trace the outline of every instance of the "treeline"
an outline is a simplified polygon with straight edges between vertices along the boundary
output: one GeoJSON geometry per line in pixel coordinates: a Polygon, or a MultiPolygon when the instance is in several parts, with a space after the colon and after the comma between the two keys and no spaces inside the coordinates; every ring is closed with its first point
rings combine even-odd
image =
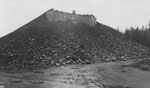
{"type": "Polygon", "coordinates": [[[137,27],[136,28],[132,27],[131,27],[127,29],[126,28],[125,34],[134,40],[141,44],[146,46],[150,48],[150,24],[147,26],[142,26],[141,28],[137,27]]]}

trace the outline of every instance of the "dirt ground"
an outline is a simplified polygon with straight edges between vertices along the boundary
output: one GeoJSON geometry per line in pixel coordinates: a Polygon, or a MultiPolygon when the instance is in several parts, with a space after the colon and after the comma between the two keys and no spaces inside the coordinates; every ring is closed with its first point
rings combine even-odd
{"type": "Polygon", "coordinates": [[[129,61],[125,61],[127,62],[117,62],[101,63],[85,65],[73,65],[63,66],[55,68],[46,69],[42,71],[38,71],[21,73],[15,73],[11,74],[7,73],[0,73],[0,88],[150,88],[150,71],[141,71],[141,70],[129,67],[124,66],[133,62],[129,61]]]}

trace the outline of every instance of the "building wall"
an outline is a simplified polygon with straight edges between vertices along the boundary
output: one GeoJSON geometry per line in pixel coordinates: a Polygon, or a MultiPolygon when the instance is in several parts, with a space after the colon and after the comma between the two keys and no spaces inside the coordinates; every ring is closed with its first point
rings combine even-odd
{"type": "Polygon", "coordinates": [[[63,22],[68,21],[70,21],[75,24],[81,23],[86,24],[92,26],[96,25],[96,17],[92,15],[85,15],[75,14],[75,11],[73,14],[71,13],[62,12],[57,10],[52,9],[50,10],[47,12],[46,11],[46,15],[49,21],[65,21],[63,22]]]}

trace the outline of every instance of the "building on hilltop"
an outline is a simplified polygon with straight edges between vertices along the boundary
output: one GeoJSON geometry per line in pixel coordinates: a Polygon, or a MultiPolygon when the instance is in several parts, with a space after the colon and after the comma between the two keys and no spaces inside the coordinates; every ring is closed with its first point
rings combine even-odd
{"type": "Polygon", "coordinates": [[[52,9],[51,9],[47,12],[46,13],[46,17],[47,17],[49,21],[61,21],[65,22],[66,21],[70,21],[75,24],[81,23],[86,24],[92,26],[96,25],[96,17],[93,15],[84,15],[76,14],[75,10],[73,10],[73,13],[69,13],[56,10],[52,9]]]}

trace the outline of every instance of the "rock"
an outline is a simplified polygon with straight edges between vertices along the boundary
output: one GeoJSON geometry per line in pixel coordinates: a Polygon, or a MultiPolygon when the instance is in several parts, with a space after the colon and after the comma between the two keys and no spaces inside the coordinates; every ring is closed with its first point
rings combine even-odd
{"type": "Polygon", "coordinates": [[[5,88],[5,86],[4,85],[0,85],[0,88],[5,88]]]}
{"type": "Polygon", "coordinates": [[[13,83],[19,83],[23,81],[21,79],[13,78],[8,80],[10,81],[8,82],[13,83]]]}
{"type": "Polygon", "coordinates": [[[37,80],[32,80],[31,83],[34,84],[43,84],[45,82],[37,80]]]}

